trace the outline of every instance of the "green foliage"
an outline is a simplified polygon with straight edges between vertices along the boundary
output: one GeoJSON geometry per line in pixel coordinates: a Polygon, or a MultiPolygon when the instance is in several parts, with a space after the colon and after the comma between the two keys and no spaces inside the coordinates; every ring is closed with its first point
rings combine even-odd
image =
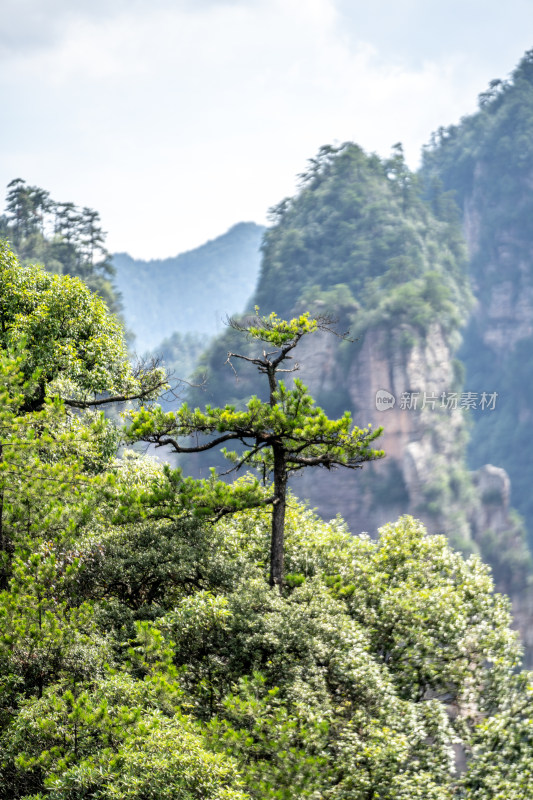
{"type": "MultiPolygon", "coordinates": [[[[489,574],[476,557],[467,561],[450,550],[443,537],[427,537],[422,526],[407,518],[382,530],[379,542],[349,535],[340,521],[325,524],[290,500],[287,511],[286,560],[290,577],[282,594],[268,588],[269,519],[262,509],[243,512],[202,532],[183,522],[125,523],[116,532],[91,525],[76,546],[76,558],[61,591],[93,598],[92,625],[112,638],[108,644],[91,634],[98,658],[90,660],[88,641],[68,645],[73,624],[83,632],[83,603],[73,613],[56,603],[55,614],[65,618],[57,629],[47,614],[44,642],[53,640],[64,660],[45,682],[41,698],[35,690],[6,721],[0,744],[0,766],[10,797],[97,798],[240,797],[235,761],[248,796],[260,798],[318,797],[451,798],[478,780],[506,785],[508,749],[497,767],[483,755],[491,745],[492,729],[509,704],[528,701],[522,686],[513,679],[519,655],[506,601],[494,595],[489,574]],[[454,746],[464,748],[470,767],[464,779],[454,773],[454,746]],[[132,612],[148,621],[133,624],[132,612]],[[102,559],[90,561],[99,546],[102,559]],[[113,660],[119,671],[104,667],[113,660]],[[150,591],[161,580],[161,591],[150,591]]],[[[128,473],[116,472],[124,482],[151,480],[163,467],[142,468],[140,459],[132,459],[128,473]]],[[[32,568],[55,596],[53,560],[32,560],[32,568]]],[[[525,750],[514,753],[521,764],[529,757],[525,750]]]]}
{"type": "MultiPolygon", "coordinates": [[[[206,589],[188,583],[156,599],[157,628],[134,634],[146,665],[141,671],[149,677],[149,662],[182,688],[175,698],[198,720],[207,747],[237,760],[246,791],[253,797],[365,797],[374,793],[389,798],[469,796],[462,791],[473,774],[488,775],[477,755],[491,745],[478,721],[498,718],[507,705],[528,699],[513,677],[519,655],[506,601],[493,594],[490,576],[475,556],[466,561],[450,550],[443,537],[428,537],[421,526],[408,518],[383,529],[379,543],[364,537],[352,538],[339,522],[326,525],[291,501],[287,514],[287,567],[299,579],[288,582],[283,596],[267,588],[265,567],[269,544],[268,520],[263,511],[245,512],[216,526],[216,547],[199,550],[198,574],[206,589]],[[454,773],[454,747],[463,747],[471,770],[464,779],[454,773]],[[230,574],[220,564],[234,564],[230,574]]],[[[507,779],[503,758],[499,767],[490,767],[504,786],[507,779]]],[[[170,713],[157,680],[150,689],[170,713]]],[[[139,576],[146,573],[146,563],[138,563],[139,576]]],[[[129,654],[130,670],[140,661],[129,654]]],[[[163,531],[153,533],[154,548],[163,531]]]]}
{"type": "Polygon", "coordinates": [[[326,744],[329,726],[327,721],[316,711],[305,718],[302,707],[298,715],[281,700],[278,687],[267,689],[265,678],[259,673],[240,679],[235,692],[228,694],[224,701],[223,718],[210,721],[207,731],[213,745],[222,752],[230,753],[245,767],[246,779],[251,796],[280,798],[311,797],[317,786],[327,784],[328,768],[328,760],[322,753],[326,744]]]}
{"type": "Polygon", "coordinates": [[[533,777],[533,739],[531,715],[533,710],[533,686],[527,676],[519,676],[514,682],[515,697],[502,710],[480,723],[473,740],[473,750],[475,756],[464,779],[465,797],[472,800],[479,798],[483,800],[521,800],[530,796],[533,777]]]}
{"type": "MultiPolygon", "coordinates": [[[[231,489],[234,513],[213,524],[204,517],[230,490],[214,477],[199,484],[167,466],[133,453],[115,459],[110,425],[84,408],[74,412],[52,392],[57,375],[44,375],[47,361],[30,335],[17,356],[0,350],[0,519],[4,582],[0,595],[0,800],[235,800],[279,798],[339,800],[455,800],[527,797],[531,767],[531,675],[519,672],[520,648],[510,626],[509,601],[495,593],[490,573],[476,556],[465,559],[409,516],[382,528],[379,540],[351,536],[340,519],[326,524],[286,493],[284,517],[286,580],[273,590],[269,584],[272,524],[259,483],[246,478],[231,489]],[[40,408],[27,408],[38,382],[46,388],[40,408]],[[463,756],[467,770],[456,770],[456,752],[463,756]]],[[[148,436],[160,425],[201,426],[216,437],[248,430],[273,437],[273,447],[284,437],[288,469],[291,443],[306,434],[294,453],[292,467],[327,454],[338,464],[364,456],[371,439],[351,427],[349,416],[329,421],[298,382],[291,390],[279,382],[270,385],[271,403],[252,398],[248,406],[133,414],[133,423],[148,436]]],[[[298,340],[316,325],[304,314],[289,321],[256,317],[245,329],[253,341],[279,348],[262,362],[270,379],[298,340]]],[[[265,451],[252,449],[244,462],[276,467],[265,451]]]]}
{"type": "MultiPolygon", "coordinates": [[[[294,389],[287,389],[281,381],[273,406],[263,403],[256,397],[251,398],[242,412],[231,406],[191,410],[186,404],[175,412],[164,412],[160,409],[145,409],[133,413],[128,435],[131,439],[159,442],[167,438],[187,437],[197,432],[205,434],[234,434],[227,439],[239,440],[256,439],[268,442],[269,437],[283,437],[287,444],[287,462],[292,472],[310,465],[326,452],[332,463],[349,466],[361,463],[372,456],[371,444],[380,434],[380,428],[373,432],[352,425],[351,415],[347,411],[339,420],[329,420],[323,410],[315,406],[307,388],[296,379],[294,389]]],[[[262,447],[259,452],[253,448],[243,453],[225,452],[226,457],[238,465],[247,464],[269,473],[273,470],[272,455],[262,447]]],[[[376,451],[373,457],[381,457],[383,451],[376,451]]]]}
{"type": "MultiPolygon", "coordinates": [[[[154,473],[146,483],[124,484],[122,480],[117,481],[112,471],[108,477],[108,495],[110,499],[116,498],[116,510],[112,520],[116,524],[146,519],[155,520],[162,519],[181,520],[189,518],[212,519],[217,516],[268,503],[268,495],[258,480],[249,476],[230,485],[216,475],[214,468],[208,479],[196,479],[189,476],[184,476],[181,468],[174,469],[166,464],[162,471],[154,473]]],[[[155,419],[157,422],[158,414],[156,409],[155,419]]],[[[141,410],[139,420],[145,411],[141,410]]]]}
{"type": "MultiPolygon", "coordinates": [[[[267,522],[261,512],[248,513],[223,524],[234,556],[247,553],[251,565],[220,607],[221,616],[198,614],[202,621],[190,663],[183,661],[188,647],[179,645],[177,650],[183,685],[195,699],[196,715],[210,719],[206,729],[216,748],[237,758],[251,797],[365,797],[369,796],[450,798],[461,789],[461,779],[454,775],[454,745],[461,745],[469,755],[481,734],[476,722],[499,707],[520,654],[510,629],[508,603],[492,594],[492,583],[485,567],[474,557],[466,561],[450,551],[443,537],[428,537],[421,526],[408,519],[382,530],[380,542],[350,537],[338,523],[327,526],[295,507],[288,514],[287,561],[290,569],[305,579],[282,596],[267,590],[263,579],[253,578],[249,568],[267,558],[267,522]]],[[[189,641],[181,612],[167,627],[169,641],[189,641]]],[[[198,608],[213,609],[200,595],[198,608]]]]}
{"type": "Polygon", "coordinates": [[[14,727],[6,753],[19,784],[27,792],[43,788],[51,799],[93,797],[108,800],[205,800],[245,800],[245,795],[236,788],[238,783],[234,768],[229,761],[206,750],[189,720],[178,713],[169,717],[158,708],[161,704],[152,685],[118,674],[85,687],[54,686],[38,701],[24,704],[14,727]]]}
{"type": "Polygon", "coordinates": [[[105,247],[105,234],[101,231],[99,213],[89,208],[78,208],[72,203],[58,203],[52,200],[48,192],[35,186],[28,186],[22,179],[14,179],[8,186],[5,215],[0,218],[0,237],[8,238],[23,265],[39,263],[52,273],[65,274],[82,278],[92,290],[97,292],[115,312],[119,309],[119,299],[111,281],[115,273],[110,256],[105,247]]]}
{"type": "Polygon", "coordinates": [[[41,696],[45,687],[65,676],[76,682],[100,672],[109,653],[105,638],[92,621],[93,609],[87,602],[73,607],[65,585],[70,572],[75,568],[75,564],[59,564],[56,555],[42,548],[24,559],[17,557],[13,565],[9,589],[0,594],[0,617],[2,625],[2,635],[0,641],[0,702],[5,714],[10,705],[14,706],[22,697],[41,696]]]}
{"type": "MultiPolygon", "coordinates": [[[[445,296],[454,302],[460,314],[464,312],[469,299],[465,276],[465,256],[457,220],[440,220],[434,217],[421,199],[415,175],[409,172],[400,147],[396,148],[392,158],[381,161],[377,156],[366,156],[356,144],[347,143],[337,148],[323,146],[302,179],[302,188],[296,197],[283,201],[272,213],[273,226],[265,233],[260,281],[255,297],[257,303],[287,314],[300,307],[304,297],[309,302],[311,286],[315,298],[338,284],[344,284],[363,310],[374,310],[377,300],[399,286],[408,285],[414,298],[421,294],[435,312],[445,296]],[[431,291],[421,278],[428,272],[433,273],[431,291]]],[[[409,304],[398,303],[398,311],[409,314],[409,304]]]]}
{"type": "Polygon", "coordinates": [[[5,350],[15,349],[22,340],[25,346],[25,358],[21,367],[28,384],[26,404],[28,411],[41,408],[46,395],[60,395],[89,405],[96,394],[104,392],[119,393],[125,397],[148,390],[147,395],[158,393],[165,384],[163,371],[141,367],[135,374],[128,359],[122,326],[109,312],[104,302],[89,290],[80,279],[67,276],[51,275],[39,266],[22,267],[4,243],[0,243],[0,349],[5,350]]]}
{"type": "MultiPolygon", "coordinates": [[[[170,649],[187,708],[200,720],[208,745],[238,761],[247,792],[253,797],[367,797],[373,792],[387,798],[463,796],[463,779],[454,771],[454,747],[463,747],[472,772],[486,773],[476,760],[488,742],[478,721],[495,717],[510,702],[517,702],[524,690],[512,682],[520,652],[509,626],[509,603],[493,594],[491,577],[475,556],[466,561],[451,551],[443,537],[427,537],[422,526],[407,518],[382,530],[379,543],[364,537],[352,538],[338,522],[326,525],[291,501],[287,513],[287,570],[298,579],[287,581],[284,594],[270,591],[265,581],[269,543],[268,520],[263,511],[245,512],[217,525],[217,546],[202,552],[200,570],[206,589],[183,584],[178,595],[168,595],[171,606],[156,623],[170,649]],[[232,574],[219,568],[222,562],[235,564],[232,574]]],[[[502,782],[506,781],[503,762],[495,771],[502,782]]]]}
{"type": "Polygon", "coordinates": [[[108,450],[114,437],[109,435],[109,426],[99,417],[88,415],[83,426],[80,418],[70,419],[59,399],[46,399],[42,410],[31,413],[25,412],[28,394],[32,394],[41,377],[39,373],[34,373],[28,381],[24,379],[23,369],[27,362],[27,353],[15,357],[0,351],[0,545],[1,573],[0,588],[6,588],[10,561],[15,549],[28,544],[28,537],[51,541],[61,532],[75,529],[86,513],[84,496],[90,496],[93,477],[108,460],[108,450]]]}
{"type": "Polygon", "coordinates": [[[497,244],[499,225],[523,221],[529,202],[526,195],[527,173],[531,170],[533,154],[529,132],[533,98],[531,69],[532,51],[528,51],[524,56],[507,81],[492,81],[488,91],[479,96],[479,112],[462,119],[460,125],[439,129],[424,153],[422,177],[427,186],[432,180],[441,183],[445,190],[454,191],[462,206],[476,184],[476,191],[483,199],[483,213],[481,237],[481,251],[474,260],[473,269],[480,269],[491,248],[497,244]]]}

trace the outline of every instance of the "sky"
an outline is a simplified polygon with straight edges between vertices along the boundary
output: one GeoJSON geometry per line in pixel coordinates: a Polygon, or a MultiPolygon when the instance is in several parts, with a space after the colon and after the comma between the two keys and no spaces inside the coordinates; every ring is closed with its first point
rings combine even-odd
{"type": "Polygon", "coordinates": [[[402,142],[410,168],[417,168],[422,147],[438,127],[452,124],[476,109],[477,97],[494,77],[506,79],[525,51],[533,47],[533,0],[273,0],[0,0],[0,192],[15,177],[48,190],[54,200],[95,208],[100,213],[109,251],[128,251],[134,258],[164,258],[191,249],[221,234],[241,220],[266,224],[268,209],[296,191],[299,176],[321,145],[353,141],[385,158],[395,143],[402,142]]]}

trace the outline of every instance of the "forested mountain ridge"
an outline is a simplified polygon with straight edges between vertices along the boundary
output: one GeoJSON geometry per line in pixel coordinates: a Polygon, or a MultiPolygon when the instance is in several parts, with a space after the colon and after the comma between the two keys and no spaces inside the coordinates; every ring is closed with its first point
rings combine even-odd
{"type": "MultiPolygon", "coordinates": [[[[416,176],[406,167],[401,146],[395,146],[392,157],[383,160],[374,155],[368,156],[356,145],[348,143],[339,148],[324,146],[310,163],[310,168],[301,178],[301,189],[295,197],[286,199],[271,211],[272,225],[266,232],[263,248],[264,255],[255,300],[260,306],[271,307],[283,313],[310,300],[335,304],[335,298],[320,295],[333,289],[349,303],[353,298],[361,311],[376,307],[387,292],[407,283],[418,314],[425,316],[432,304],[445,306],[448,301],[448,314],[455,304],[460,317],[468,300],[464,245],[452,205],[442,196],[440,215],[433,214],[420,197],[416,176]]],[[[408,308],[398,298],[395,304],[395,314],[410,314],[408,308]]]]}
{"type": "Polygon", "coordinates": [[[195,249],[172,258],[148,261],[136,260],[124,253],[113,254],[113,263],[116,273],[116,283],[124,301],[126,324],[136,335],[135,347],[140,354],[158,347],[161,342],[176,332],[200,335],[208,337],[220,331],[227,314],[239,312],[249,300],[255,288],[260,258],[259,250],[264,228],[250,222],[236,224],[226,233],[195,249]]]}
{"type": "Polygon", "coordinates": [[[461,208],[463,227],[469,251],[471,280],[477,302],[466,330],[460,355],[466,367],[466,380],[472,391],[484,386],[498,393],[499,412],[497,420],[477,414],[468,447],[470,465],[475,468],[488,460],[504,468],[510,476],[512,504],[525,516],[533,542],[533,498],[530,488],[533,478],[532,448],[533,344],[533,186],[533,51],[528,51],[507,81],[494,80],[487,91],[480,95],[478,112],[461,120],[460,124],[440,129],[424,152],[421,176],[428,190],[437,184],[454,194],[461,208]]]}

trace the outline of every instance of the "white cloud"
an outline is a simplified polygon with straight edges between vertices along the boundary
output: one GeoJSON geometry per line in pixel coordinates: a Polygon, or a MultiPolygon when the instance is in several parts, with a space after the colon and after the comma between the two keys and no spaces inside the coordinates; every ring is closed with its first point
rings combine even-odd
{"type": "MultiPolygon", "coordinates": [[[[460,52],[413,62],[385,53],[369,27],[347,19],[340,4],[331,0],[261,0],[254,2],[115,2],[100,6],[48,1],[59,12],[41,46],[23,47],[5,55],[0,85],[4,108],[9,107],[9,125],[1,132],[0,183],[19,175],[50,190],[53,196],[97,208],[109,233],[109,246],[142,257],[166,256],[199,244],[244,218],[264,221],[267,208],[295,190],[295,177],[322,144],[351,139],[385,156],[396,141],[403,140],[409,161],[415,166],[421,146],[437,126],[456,121],[460,115],[474,109],[475,98],[488,79],[470,54],[460,52]]],[[[38,10],[37,0],[22,0],[21,4],[38,10]]]]}

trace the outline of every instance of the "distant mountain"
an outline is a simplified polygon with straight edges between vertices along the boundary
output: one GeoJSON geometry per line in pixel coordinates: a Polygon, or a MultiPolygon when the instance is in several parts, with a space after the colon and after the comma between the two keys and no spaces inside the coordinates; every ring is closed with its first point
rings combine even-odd
{"type": "Polygon", "coordinates": [[[135,335],[135,349],[140,353],[157,348],[161,341],[176,332],[212,335],[220,331],[226,315],[241,311],[254,292],[259,271],[261,241],[265,228],[251,222],[235,224],[227,233],[195,249],[171,258],[147,261],[135,260],[126,253],[113,254],[113,263],[116,273],[116,285],[122,297],[126,325],[135,335]]]}

